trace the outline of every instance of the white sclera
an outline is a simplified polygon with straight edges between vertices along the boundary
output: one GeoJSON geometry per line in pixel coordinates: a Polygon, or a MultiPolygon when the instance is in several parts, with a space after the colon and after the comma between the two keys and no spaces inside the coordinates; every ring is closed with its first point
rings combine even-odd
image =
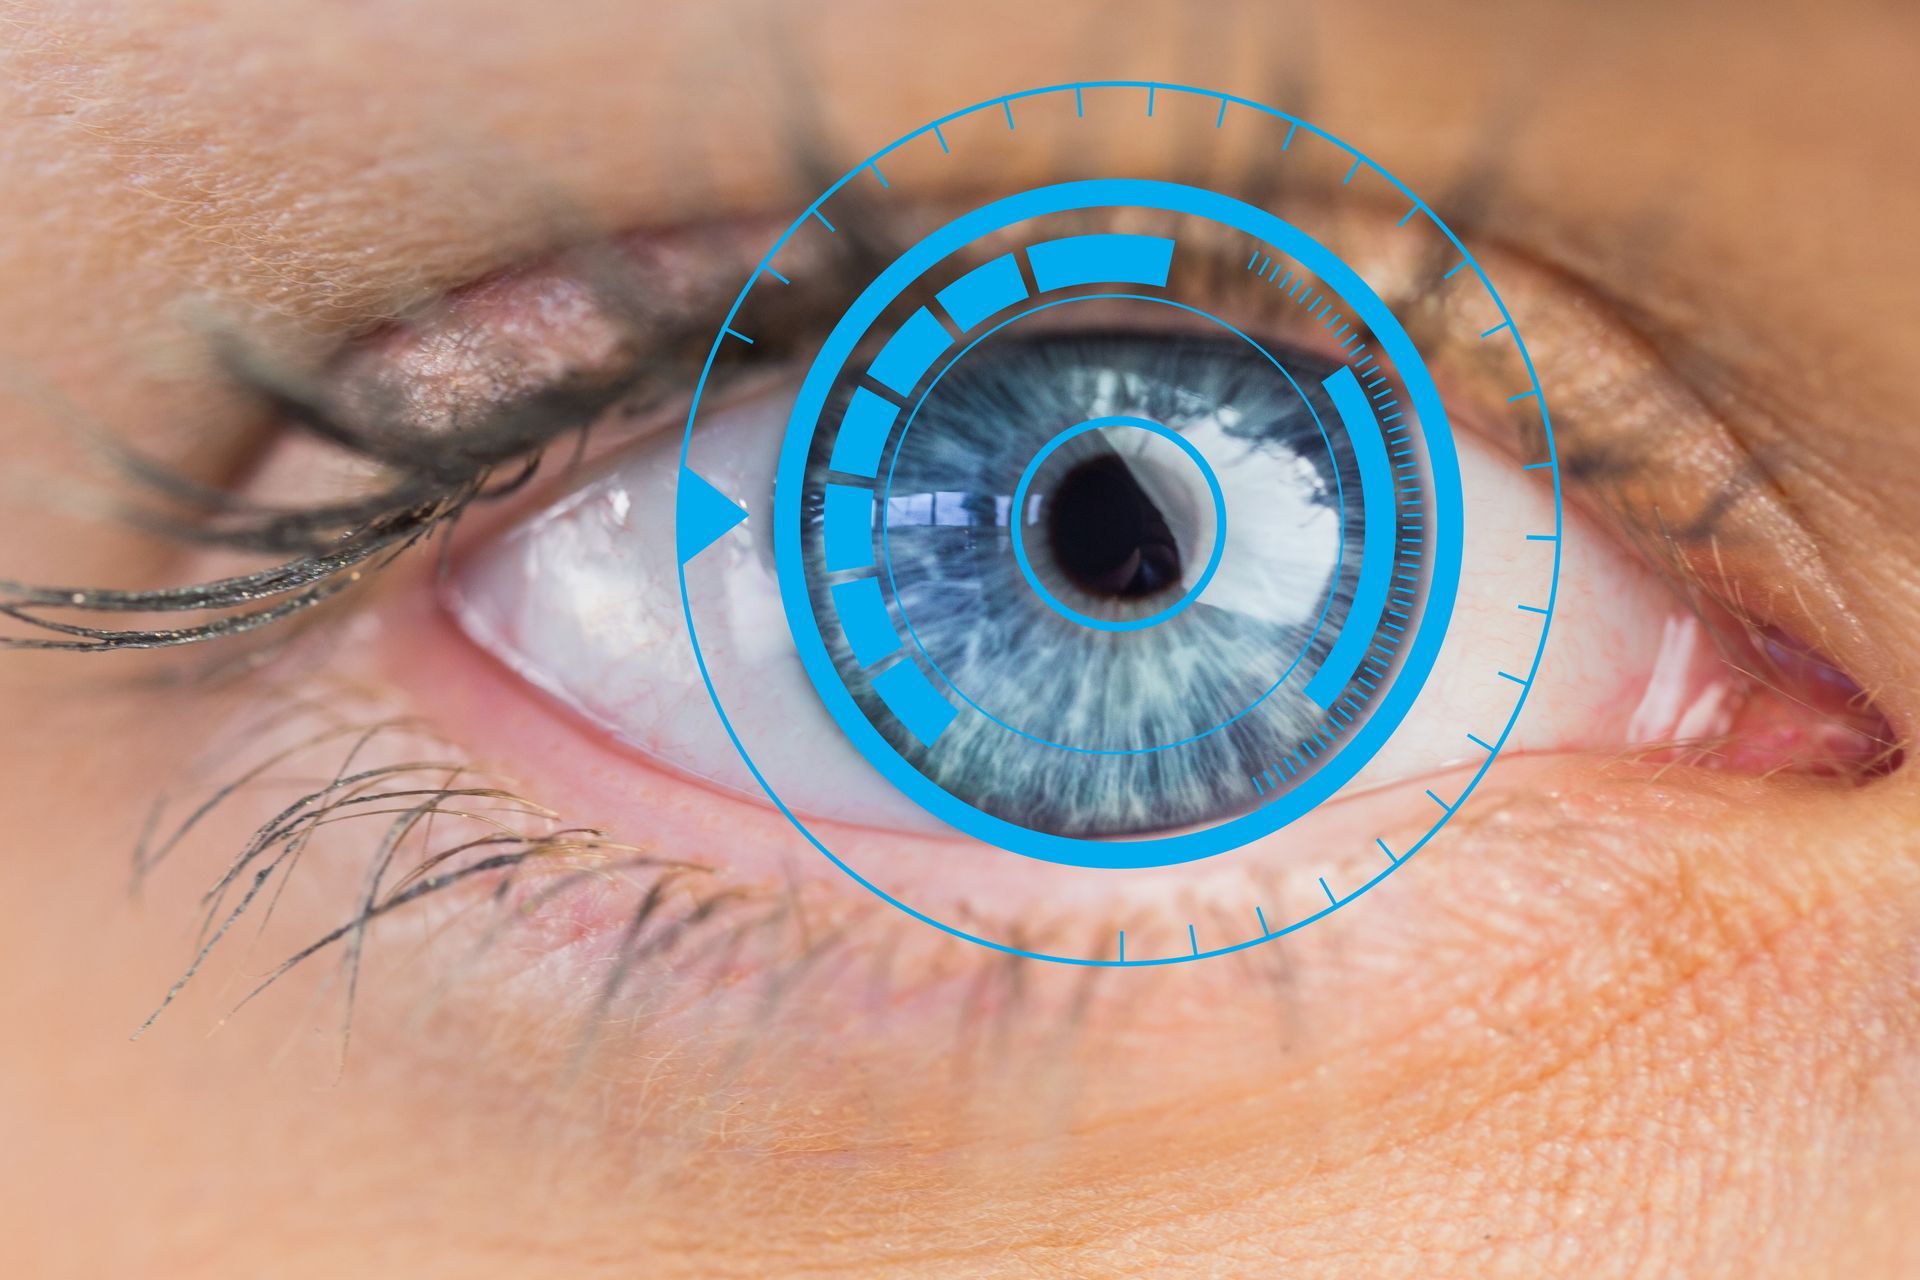
{"type": "MultiPolygon", "coordinates": [[[[633,449],[618,465],[484,548],[455,575],[453,608],[469,635],[516,673],[615,738],[684,774],[742,793],[764,798],[726,733],[702,683],[682,613],[676,559],[674,515],[679,436],[633,449]]],[[[807,815],[914,831],[948,830],[892,787],[859,755],[823,710],[793,646],[773,571],[770,493],[788,404],[773,395],[714,417],[702,427],[700,470],[711,483],[746,506],[750,517],[688,565],[688,590],[701,623],[701,649],[719,687],[729,693],[728,713],[786,802],[807,815]],[[785,794],[794,777],[811,780],[803,794],[785,794]],[[730,696],[744,687],[757,691],[749,703],[730,696]]]]}
{"type": "MultiPolygon", "coordinates": [[[[474,639],[527,680],[613,737],[677,771],[747,795],[762,796],[715,713],[699,675],[681,610],[673,526],[678,434],[632,450],[604,474],[492,543],[462,567],[453,584],[455,612],[474,639]]],[[[893,788],[856,752],[825,712],[795,653],[773,571],[770,492],[790,398],[776,392],[702,420],[693,466],[748,509],[750,519],[709,547],[689,566],[688,582],[706,661],[737,730],[784,802],[802,815],[915,832],[949,831],[893,788]]],[[[1484,757],[1465,735],[1497,733],[1519,690],[1497,672],[1527,673],[1539,620],[1517,606],[1542,603],[1553,546],[1526,536],[1554,527],[1551,482],[1457,432],[1466,505],[1466,575],[1441,657],[1400,730],[1344,791],[1356,792],[1484,757]]],[[[1657,580],[1569,522],[1552,650],[1510,747],[1523,750],[1602,746],[1624,727],[1653,663],[1672,601],[1657,580]]],[[[1230,556],[1241,539],[1255,537],[1257,520],[1236,511],[1297,520],[1297,513],[1266,511],[1236,484],[1231,461],[1217,465],[1227,492],[1230,556]]],[[[1202,448],[1233,449],[1230,442],[1195,440],[1202,448]]],[[[1280,564],[1282,576],[1316,566],[1280,564]]]]}

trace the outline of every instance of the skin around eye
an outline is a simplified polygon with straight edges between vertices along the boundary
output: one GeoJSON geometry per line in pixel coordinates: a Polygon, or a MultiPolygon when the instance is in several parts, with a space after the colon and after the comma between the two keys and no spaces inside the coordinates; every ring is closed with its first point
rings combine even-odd
{"type": "MultiPolygon", "coordinates": [[[[0,1249],[11,1275],[1107,1275],[1913,1277],[1920,1263],[1908,1209],[1920,1184],[1914,1089],[1920,1066],[1920,810],[1910,769],[1863,787],[1779,774],[1763,723],[1727,730],[1758,753],[1719,772],[1561,755],[1380,888],[1381,899],[1235,961],[1098,980],[941,951],[925,930],[838,929],[832,912],[809,913],[771,999],[724,962],[734,919],[716,914],[666,949],[658,910],[640,936],[650,959],[602,1006],[627,923],[611,876],[508,931],[478,968],[445,894],[375,922],[345,1063],[332,1000],[348,984],[322,952],[311,1001],[283,986],[229,1020],[230,992],[200,987],[137,1044],[126,1036],[191,953],[198,892],[277,806],[254,794],[129,896],[125,853],[162,789],[190,808],[233,777],[183,778],[181,764],[229,716],[241,737],[296,697],[364,731],[333,673],[373,686],[386,716],[435,718],[455,740],[406,759],[495,767],[569,823],[602,823],[647,853],[767,873],[751,861],[782,824],[763,804],[663,767],[510,674],[436,612],[431,553],[398,564],[365,610],[235,684],[150,683],[137,655],[4,662],[0,886],[0,1249]]],[[[10,10],[0,97],[4,355],[158,456],[251,421],[176,319],[186,298],[360,326],[545,243],[521,214],[552,194],[599,226],[661,225],[767,204],[797,116],[862,140],[1012,86],[1115,72],[1214,83],[1340,124],[1445,209],[1478,208],[1486,235],[1578,274],[1615,302],[1517,305],[1556,410],[1584,401],[1593,470],[1629,488],[1619,503],[1690,531],[1727,491],[1686,479],[1700,439],[1667,374],[1713,388],[1730,439],[1809,538],[1722,518],[1684,548],[1777,626],[1760,667],[1675,613],[1626,740],[1699,732],[1701,673],[1748,667],[1804,695],[1774,704],[1789,737],[1839,724],[1857,685],[1812,697],[1828,651],[1907,729],[1920,685],[1914,352],[1918,348],[1912,5],[1567,5],[819,4],[767,35],[769,6],[704,3],[277,5],[141,1],[10,10]],[[1659,346],[1664,373],[1611,360],[1603,333],[1627,314],[1659,346]],[[798,100],[768,92],[793,60],[806,72],[798,100]],[[1497,169],[1491,184],[1453,185],[1461,159],[1497,169]]],[[[83,585],[185,582],[176,550],[111,522],[49,523],[44,469],[82,434],[9,395],[5,573],[83,585]]],[[[351,914],[390,818],[332,825],[276,911],[294,947],[351,914]]],[[[1544,671],[1614,662],[1599,636],[1559,627],[1544,671]]],[[[489,554],[479,511],[460,529],[467,569],[489,554]]],[[[568,344],[542,332],[520,346],[533,369],[568,344]]],[[[238,967],[247,980],[280,957],[273,932],[238,967]]],[[[1604,508],[1569,546],[1606,545],[1604,508]]],[[[1137,94],[1087,106],[1145,116],[1137,94]]],[[[331,779],[340,755],[288,770],[331,779]]],[[[408,848],[393,873],[428,878],[408,848]]]]}

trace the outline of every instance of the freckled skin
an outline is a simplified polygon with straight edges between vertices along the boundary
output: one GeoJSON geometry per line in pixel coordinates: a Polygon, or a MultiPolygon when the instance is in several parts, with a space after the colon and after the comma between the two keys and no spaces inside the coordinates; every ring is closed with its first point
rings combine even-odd
{"type": "MultiPolygon", "coordinates": [[[[268,956],[128,1043],[191,946],[192,898],[254,816],[229,821],[129,902],[124,853],[186,750],[255,695],[167,693],[112,680],[152,665],[9,654],[0,664],[0,808],[10,831],[0,863],[0,1252],[17,1275],[714,1275],[1913,1276],[1920,1264],[1910,1211],[1920,1187],[1920,802],[1909,769],[1865,790],[1574,758],[1494,787],[1448,842],[1283,952],[1102,980],[1051,970],[982,980],[974,957],[916,933],[898,961],[923,976],[911,996],[863,1002],[871,958],[813,986],[841,1004],[677,1010],[609,1035],[581,1074],[536,1000],[578,995],[524,955],[444,1007],[425,1000],[432,951],[389,948],[337,1083],[330,1006],[267,999],[205,1037],[268,956]]],[[[1311,82],[1307,112],[1422,190],[1439,190],[1493,119],[1507,158],[1489,232],[1630,302],[1649,339],[1684,336],[1697,402],[1722,415],[1805,525],[1846,614],[1822,641],[1904,729],[1920,689],[1917,389],[1919,170],[1910,164],[1915,25],[1887,5],[1753,6],[1309,5],[1224,18],[1189,5],[831,4],[774,22],[764,6],[632,3],[190,6],[165,3],[25,6],[9,16],[0,98],[0,353],[87,412],[204,471],[240,471],[246,409],[214,379],[179,303],[199,295],[255,300],[273,323],[324,335],[365,323],[526,252],[527,202],[427,159],[487,145],[606,225],[752,206],[783,142],[765,123],[775,49],[803,52],[822,119],[866,141],[1012,87],[1090,76],[1190,80],[1271,99],[1311,82]]],[[[8,383],[0,572],[68,583],[173,581],[174,554],[120,527],[56,516],[27,498],[80,464],[78,434],[8,383]]]]}

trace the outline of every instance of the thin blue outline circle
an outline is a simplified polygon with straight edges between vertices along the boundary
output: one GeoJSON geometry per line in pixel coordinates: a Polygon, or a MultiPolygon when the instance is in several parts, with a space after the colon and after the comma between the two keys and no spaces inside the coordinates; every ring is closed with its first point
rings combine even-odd
{"type": "Polygon", "coordinates": [[[1348,895],[1278,929],[1264,928],[1261,934],[1201,951],[1196,940],[1189,954],[1119,957],[1062,955],[996,941],[939,920],[882,889],[838,856],[809,830],[778,795],[746,749],[718,697],[692,617],[685,568],[691,553],[677,530],[676,556],[683,615],[702,682],[730,740],[769,801],[811,845],[856,883],[901,912],[948,935],[1001,954],[1078,967],[1107,968],[1158,967],[1237,953],[1298,931],[1357,899],[1423,851],[1478,787],[1512,733],[1538,675],[1556,609],[1563,552],[1564,495],[1550,413],[1533,360],[1509,310],[1476,258],[1421,197],[1364,153],[1298,116],[1241,96],[1176,83],[1139,80],[1106,80],[1058,83],[989,98],[951,112],[904,135],[844,172],[803,210],[767,251],[735,298],[711,342],[690,403],[679,458],[679,475],[683,480],[701,401],[722,345],[747,298],[792,236],[849,182],[903,146],[939,132],[939,127],[992,107],[1045,95],[1071,93],[1077,97],[1086,89],[1139,89],[1189,94],[1219,102],[1222,120],[1229,104],[1289,122],[1290,133],[1302,130],[1348,153],[1412,202],[1411,212],[1421,213],[1462,254],[1456,270],[1469,266],[1499,312],[1525,368],[1531,395],[1539,411],[1547,456],[1540,465],[1549,471],[1553,484],[1555,520],[1551,573],[1539,638],[1514,707],[1479,768],[1471,775],[1455,802],[1426,833],[1348,895]]]}
{"type": "Polygon", "coordinates": [[[1061,615],[1096,630],[1121,633],[1144,630],[1176,616],[1196,600],[1211,582],[1221,562],[1226,540],[1226,512],[1223,492],[1214,471],[1197,448],[1181,434],[1153,420],[1125,415],[1110,415],[1071,426],[1045,442],[1023,470],[1015,489],[1009,514],[1014,556],[1022,576],[1045,601],[1061,615]],[[1157,613],[1136,619],[1113,621],[1091,618],[1065,605],[1040,580],[1033,570],[1024,545],[1022,513],[1026,497],[1041,465],[1061,446],[1084,433],[1112,426],[1124,426],[1144,430],[1172,442],[1198,467],[1209,489],[1215,513],[1215,537],[1208,563],[1197,581],[1178,600],[1157,613]]]}
{"type": "Polygon", "coordinates": [[[1287,667],[1269,687],[1245,707],[1211,727],[1174,742],[1126,749],[1091,748],[1056,742],[1011,725],[980,705],[945,672],[922,641],[899,593],[890,558],[890,524],[881,522],[881,558],[889,589],[912,641],[934,673],[970,707],[1009,732],[1046,747],[1095,755],[1137,755],[1177,748],[1219,732],[1257,709],[1280,688],[1305,657],[1323,627],[1337,590],[1344,561],[1346,516],[1343,484],[1327,430],[1315,407],[1288,370],[1260,342],[1237,327],[1203,309],[1155,295],[1124,293],[1093,293],[1058,299],[1012,314],[976,336],[946,362],[917,398],[896,440],[881,494],[882,509],[891,496],[892,482],[903,443],[927,398],[947,373],[979,343],[1014,322],[1046,310],[1079,302],[1102,300],[1138,300],[1190,312],[1221,326],[1252,347],[1292,386],[1313,421],[1327,451],[1334,484],[1342,532],[1336,546],[1336,559],[1326,595],[1313,627],[1287,667]]]}
{"type": "Polygon", "coordinates": [[[1123,868],[1171,865],[1221,854],[1280,829],[1340,789],[1384,744],[1416,700],[1444,641],[1457,594],[1463,534],[1459,470],[1448,415],[1419,353],[1393,313],[1362,278],[1318,241],[1270,212],[1222,194],[1184,184],[1146,179],[1089,179],[1031,188],[962,214],[908,248],[878,273],[838,319],[817,352],[798,390],[775,474],[773,524],[775,576],[801,663],[830,715],[865,759],[903,794],[949,826],[1010,852],[1066,865],[1123,868]],[[1426,604],[1391,684],[1376,700],[1366,721],[1315,771],[1264,805],[1204,828],[1145,838],[1090,840],[1020,826],[966,803],[921,772],[873,725],[840,677],[816,618],[801,544],[802,498],[812,443],[829,395],[846,363],[882,313],[910,284],[967,244],[1013,223],[1054,213],[1091,208],[1153,209],[1181,213],[1233,227],[1305,264],[1367,325],[1411,398],[1426,450],[1434,507],[1433,547],[1426,604]]]}

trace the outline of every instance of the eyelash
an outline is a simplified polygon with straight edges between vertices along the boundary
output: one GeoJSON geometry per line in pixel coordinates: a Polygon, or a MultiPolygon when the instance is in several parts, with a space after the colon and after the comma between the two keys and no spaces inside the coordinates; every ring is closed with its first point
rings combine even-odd
{"type": "MultiPolygon", "coordinates": [[[[342,993],[335,1070],[342,1071],[351,1042],[368,930],[377,920],[479,878],[492,881],[487,893],[455,908],[491,911],[462,960],[474,969],[503,938],[572,894],[615,882],[634,903],[578,1016],[572,1058],[576,1065],[609,1029],[646,1030],[619,1000],[659,1012],[665,967],[727,974],[710,991],[755,994],[759,1016],[740,1038],[743,1048],[791,1007],[804,1011],[814,987],[861,980],[880,1007],[922,985],[964,979],[963,1030],[989,1009],[1000,1023],[1019,1013],[1033,960],[995,955],[980,969],[976,952],[964,949],[962,970],[935,954],[910,971],[894,941],[873,949],[862,945],[895,918],[867,903],[829,909],[789,882],[772,889],[726,883],[719,865],[651,856],[594,828],[562,826],[555,814],[458,759],[418,759],[417,747],[442,748],[429,727],[407,717],[344,717],[339,703],[291,700],[234,734],[257,758],[242,768],[227,762],[230,777],[176,820],[164,822],[158,805],[134,856],[136,889],[228,801],[273,783],[272,770],[317,763],[326,782],[300,791],[252,834],[199,899],[200,917],[192,958],[131,1036],[138,1040],[167,1013],[223,946],[255,915],[254,944],[269,930],[278,900],[327,826],[347,823],[364,863],[357,898],[334,926],[288,950],[263,976],[253,976],[222,1017],[232,1017],[311,960],[335,951],[342,993]],[[383,740],[403,759],[394,764],[357,766],[383,740]],[[435,820],[480,830],[481,835],[434,839],[435,820]],[[777,961],[755,967],[742,961],[751,952],[777,961]]],[[[1245,954],[1230,958],[1249,978],[1285,985],[1285,960],[1277,955],[1245,954]]],[[[1104,970],[1081,973],[1074,1008],[1083,1011],[1104,970]]],[[[708,983],[674,985],[675,998],[701,1002],[710,994],[708,983]]],[[[437,995],[462,976],[457,964],[441,975],[437,995]]]]}
{"type": "Polygon", "coordinates": [[[532,476],[532,462],[503,485],[491,485],[492,468],[481,468],[463,477],[400,471],[383,490],[365,498],[296,511],[268,506],[225,491],[203,487],[120,448],[109,448],[109,463],[146,495],[141,502],[125,504],[117,514],[133,528],[191,546],[286,558],[252,572],[164,588],[140,590],[64,587],[0,580],[0,612],[40,634],[0,637],[0,648],[94,652],[175,647],[232,637],[292,618],[326,601],[388,565],[479,498],[508,493],[532,476]],[[103,614],[227,614],[181,627],[113,628],[65,622],[49,615],[57,611],[103,614]]]}
{"type": "MultiPolygon", "coordinates": [[[[234,637],[294,618],[349,590],[457,521],[475,504],[504,499],[532,483],[554,445],[575,434],[577,459],[593,425],[618,405],[636,415],[669,396],[687,366],[682,354],[717,328],[720,303],[649,309],[646,298],[611,273],[595,286],[607,296],[606,314],[623,318],[641,350],[629,369],[602,384],[581,386],[562,376],[515,401],[495,406],[490,419],[461,427],[455,440],[408,434],[400,417],[354,422],[335,404],[327,373],[301,373],[232,337],[214,344],[225,371],[276,434],[303,434],[380,469],[385,485],[365,497],[298,509],[274,506],[195,482],[109,438],[103,442],[106,463],[141,495],[115,512],[127,526],[188,546],[283,558],[260,570],[161,589],[124,590],[0,581],[0,611],[34,634],[0,636],[0,648],[98,652],[181,647],[234,637]],[[66,614],[224,614],[178,627],[114,628],[60,620],[66,614]]],[[[781,334],[772,334],[766,351],[784,351],[781,334]]]]}
{"type": "MultiPolygon", "coordinates": [[[[499,786],[453,786],[471,767],[452,761],[418,761],[355,769],[355,762],[381,737],[420,731],[420,726],[401,720],[379,720],[369,725],[335,724],[310,732],[287,748],[271,753],[219,787],[158,840],[143,839],[133,854],[135,888],[224,803],[262,778],[268,771],[345,740],[346,748],[329,782],[296,798],[260,827],[201,899],[203,911],[195,957],[134,1035],[144,1034],[192,980],[232,928],[259,903],[261,894],[280,882],[262,908],[261,928],[269,923],[278,897],[319,828],[344,819],[393,817],[371,863],[365,893],[353,917],[288,956],[234,1006],[235,1013],[304,960],[339,942],[348,941],[349,991],[356,984],[359,959],[357,934],[378,917],[478,874],[503,872],[494,899],[506,896],[520,867],[538,859],[568,857],[589,860],[620,854],[631,855],[605,869],[660,868],[662,877],[699,868],[645,857],[594,829],[564,827],[526,835],[504,829],[511,819],[553,819],[553,814],[499,786]],[[483,821],[502,829],[424,854],[385,897],[378,892],[400,846],[411,832],[436,817],[483,821]],[[483,856],[433,875],[462,854],[477,851],[483,856]]],[[[249,729],[246,741],[273,732],[283,712],[249,729]]]]}
{"type": "MultiPolygon", "coordinates": [[[[201,548],[286,557],[261,570],[174,587],[135,591],[37,584],[0,579],[0,612],[34,634],[0,636],[0,648],[104,652],[182,647],[235,637],[293,619],[351,589],[442,529],[451,528],[472,505],[517,493],[534,479],[551,447],[577,432],[579,454],[593,423],[623,402],[637,414],[670,396],[720,323],[730,296],[723,288],[691,303],[662,305],[648,281],[631,279],[615,247],[594,244],[555,256],[600,270],[591,287],[607,316],[623,320],[638,352],[629,370],[598,385],[575,386],[563,375],[521,400],[494,406],[492,418],[448,433],[411,434],[396,420],[351,421],[336,405],[328,363],[317,374],[294,369],[230,332],[213,344],[227,375],[278,433],[301,433],[382,468],[388,484],[367,497],[295,511],[261,504],[225,489],[200,485],[110,439],[104,443],[108,463],[144,497],[119,509],[122,521],[151,534],[201,548]],[[73,614],[222,614],[178,627],[115,628],[61,620],[73,614]]],[[[900,249],[880,220],[849,197],[827,262],[811,278],[795,273],[786,328],[760,333],[747,363],[716,363],[719,378],[784,356],[796,340],[832,318],[830,304],[809,284],[895,257],[900,249]]],[[[1445,264],[1434,260],[1417,270],[1406,295],[1415,304],[1438,289],[1445,264]]]]}

